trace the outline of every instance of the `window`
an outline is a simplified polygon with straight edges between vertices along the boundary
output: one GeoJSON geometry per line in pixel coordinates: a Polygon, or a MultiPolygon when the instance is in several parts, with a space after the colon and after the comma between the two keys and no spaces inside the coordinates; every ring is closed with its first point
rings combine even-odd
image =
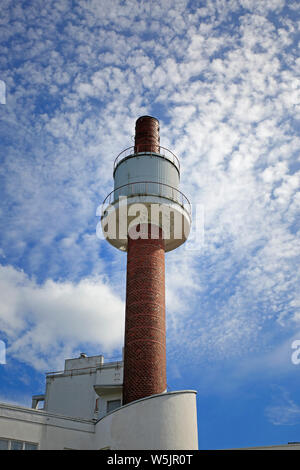
{"type": "Polygon", "coordinates": [[[5,439],[0,439],[0,450],[8,450],[8,447],[9,441],[5,439]]]}
{"type": "Polygon", "coordinates": [[[25,442],[24,445],[25,443],[24,448],[24,450],[36,450],[38,449],[38,445],[37,444],[25,442]]]}
{"type": "Polygon", "coordinates": [[[12,440],[11,443],[11,450],[23,450],[23,442],[21,441],[16,441],[12,440]]]}
{"type": "Polygon", "coordinates": [[[27,442],[23,441],[0,438],[0,450],[37,450],[38,448],[38,444],[36,443],[27,442]]]}
{"type": "Polygon", "coordinates": [[[97,398],[95,404],[95,408],[94,412],[97,413],[99,410],[99,398],[97,398]]]}
{"type": "Polygon", "coordinates": [[[117,400],[115,400],[107,401],[107,413],[108,413],[120,407],[121,405],[121,400],[119,399],[117,400]]]}

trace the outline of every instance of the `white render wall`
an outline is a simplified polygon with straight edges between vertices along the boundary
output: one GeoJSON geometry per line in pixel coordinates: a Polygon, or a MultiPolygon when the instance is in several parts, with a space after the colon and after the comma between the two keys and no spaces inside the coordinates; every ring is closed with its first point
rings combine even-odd
{"type": "Polygon", "coordinates": [[[38,444],[40,450],[86,449],[93,449],[94,441],[94,433],[95,427],[93,421],[80,420],[57,415],[43,411],[7,404],[0,403],[0,438],[24,441],[38,444]]]}
{"type": "Polygon", "coordinates": [[[34,410],[14,405],[0,404],[0,438],[19,440],[38,444],[40,450],[57,450],[61,449],[96,450],[107,448],[115,450],[164,449],[177,450],[198,449],[197,435],[196,392],[192,391],[180,391],[156,395],[133,402],[108,414],[97,422],[67,417],[41,410],[34,410]]]}
{"type": "Polygon", "coordinates": [[[196,395],[196,391],[178,391],[154,395],[131,403],[107,415],[96,423],[95,444],[95,449],[109,448],[113,450],[160,450],[158,449],[173,450],[198,449],[196,395]]]}
{"type": "Polygon", "coordinates": [[[55,377],[47,377],[46,385],[45,410],[51,412],[79,418],[89,419],[93,418],[97,396],[93,388],[95,381],[95,373],[90,375],[86,374],[82,375],[78,375],[73,377],[64,375],[55,377]]]}
{"type": "Polygon", "coordinates": [[[99,367],[103,365],[104,363],[104,357],[103,355],[91,356],[87,356],[85,355],[78,358],[65,359],[65,371],[70,370],[74,370],[85,369],[95,367],[99,367]]]}
{"type": "Polygon", "coordinates": [[[107,393],[99,398],[94,388],[97,385],[117,385],[121,386],[123,381],[123,368],[122,363],[118,362],[99,365],[97,366],[89,360],[91,358],[84,358],[82,359],[66,361],[65,369],[62,373],[51,374],[47,376],[46,383],[46,389],[44,410],[49,412],[77,418],[90,419],[97,419],[105,413],[107,401],[123,397],[121,391],[117,392],[107,393]],[[98,400],[98,411],[95,410],[97,398],[98,400]]]}

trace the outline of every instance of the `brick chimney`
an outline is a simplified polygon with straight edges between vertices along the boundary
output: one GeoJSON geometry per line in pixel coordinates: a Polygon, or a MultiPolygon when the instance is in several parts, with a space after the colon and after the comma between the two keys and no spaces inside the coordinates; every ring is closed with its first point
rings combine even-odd
{"type": "MultiPolygon", "coordinates": [[[[134,239],[128,234],[127,274],[125,332],[123,404],[148,396],[166,391],[166,337],[165,314],[165,250],[162,229],[148,224],[143,224],[135,229],[143,234],[140,238],[134,239]]],[[[135,152],[159,152],[159,123],[156,119],[149,116],[143,116],[136,121],[135,152]]]]}

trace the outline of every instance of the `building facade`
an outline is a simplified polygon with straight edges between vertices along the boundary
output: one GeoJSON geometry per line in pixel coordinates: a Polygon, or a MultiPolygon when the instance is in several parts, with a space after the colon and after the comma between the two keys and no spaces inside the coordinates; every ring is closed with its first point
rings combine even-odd
{"type": "Polygon", "coordinates": [[[0,449],[23,450],[61,450],[65,449],[84,450],[102,450],[106,449],[119,450],[162,449],[198,449],[196,402],[196,391],[167,392],[137,400],[122,406],[123,374],[123,362],[113,362],[105,363],[102,355],[90,357],[81,354],[80,358],[66,359],[64,371],[46,374],[46,389],[44,395],[33,395],[32,400],[32,408],[0,403],[0,449]]]}

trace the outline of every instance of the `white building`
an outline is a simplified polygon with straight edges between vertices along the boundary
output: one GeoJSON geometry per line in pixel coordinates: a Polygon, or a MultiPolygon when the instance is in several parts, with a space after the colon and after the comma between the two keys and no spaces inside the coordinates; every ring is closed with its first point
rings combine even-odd
{"type": "Polygon", "coordinates": [[[196,391],[169,392],[144,398],[122,406],[123,362],[105,363],[102,355],[89,357],[83,354],[78,358],[66,360],[64,371],[46,374],[46,388],[45,395],[33,395],[32,400],[32,408],[0,403],[0,449],[30,449],[53,450],[64,449],[95,450],[108,449],[117,450],[162,449],[181,450],[198,448],[196,406],[196,391]]]}
{"type": "MultiPolygon", "coordinates": [[[[65,360],[64,371],[46,374],[46,388],[45,395],[33,395],[32,400],[32,408],[19,406],[0,402],[0,450],[59,450],[63,449],[86,450],[140,450],[145,449],[194,450],[198,449],[196,405],[196,392],[187,390],[154,395],[122,406],[123,362],[105,363],[102,355],[89,357],[82,354],[79,358],[65,360]]],[[[273,446],[245,448],[245,450],[300,450],[300,442],[273,446]]]]}

